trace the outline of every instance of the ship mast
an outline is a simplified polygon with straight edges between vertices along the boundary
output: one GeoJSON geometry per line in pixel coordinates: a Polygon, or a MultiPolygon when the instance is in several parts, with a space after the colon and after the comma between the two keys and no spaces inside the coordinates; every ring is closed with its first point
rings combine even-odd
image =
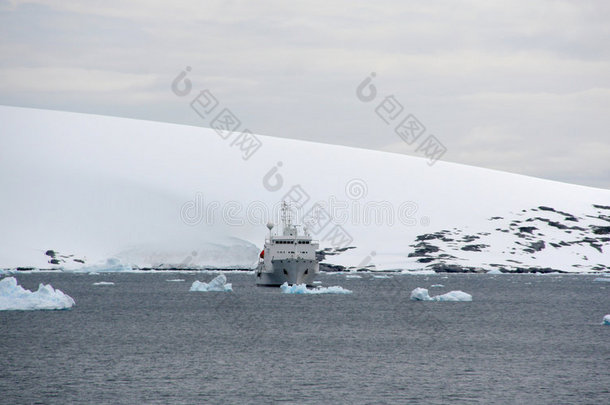
{"type": "Polygon", "coordinates": [[[282,201],[281,212],[281,218],[283,226],[283,235],[288,236],[296,236],[296,230],[292,222],[292,212],[287,202],[282,201]]]}

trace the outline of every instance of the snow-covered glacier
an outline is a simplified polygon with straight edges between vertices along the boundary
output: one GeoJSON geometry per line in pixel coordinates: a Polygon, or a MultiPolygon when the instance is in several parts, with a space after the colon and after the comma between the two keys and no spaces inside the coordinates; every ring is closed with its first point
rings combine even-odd
{"type": "Polygon", "coordinates": [[[0,199],[0,222],[5,230],[0,237],[0,269],[23,267],[76,269],[109,267],[108,258],[118,259],[117,268],[211,269],[254,268],[265,238],[267,221],[276,221],[280,200],[291,200],[313,237],[320,240],[323,263],[378,270],[441,271],[477,270],[527,271],[531,269],[583,272],[610,269],[610,191],[574,185],[440,161],[430,166],[427,159],[398,154],[256,135],[256,149],[245,150],[242,136],[206,128],[85,114],[0,106],[2,129],[0,140],[0,187],[5,198],[0,199]]]}
{"type": "Polygon", "coordinates": [[[0,310],[57,310],[68,309],[75,305],[74,299],[61,291],[52,287],[51,285],[40,284],[38,290],[34,292],[26,289],[19,285],[15,277],[5,277],[0,282],[0,310]]]}

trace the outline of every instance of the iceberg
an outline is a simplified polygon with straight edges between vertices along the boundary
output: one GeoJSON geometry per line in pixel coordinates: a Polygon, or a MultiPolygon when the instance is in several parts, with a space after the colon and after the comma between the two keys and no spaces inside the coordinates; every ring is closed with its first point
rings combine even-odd
{"type": "Polygon", "coordinates": [[[73,270],[67,270],[81,273],[82,272],[91,274],[95,273],[118,272],[129,272],[133,271],[132,266],[122,263],[120,259],[116,258],[107,258],[104,264],[100,264],[89,266],[83,267],[79,269],[73,270]]]}
{"type": "Polygon", "coordinates": [[[205,292],[232,292],[232,284],[227,282],[226,276],[224,274],[220,274],[208,283],[202,282],[195,280],[190,287],[190,291],[205,292]]]}
{"type": "Polygon", "coordinates": [[[387,275],[373,275],[373,278],[380,279],[388,279],[392,277],[388,275],[387,275]]]}
{"type": "Polygon", "coordinates": [[[108,282],[102,281],[101,282],[97,282],[93,283],[93,285],[98,286],[107,286],[116,284],[113,282],[108,282]]]}
{"type": "Polygon", "coordinates": [[[0,280],[0,310],[55,310],[68,309],[75,305],[74,299],[61,291],[55,289],[50,285],[40,284],[38,289],[35,293],[18,285],[16,278],[12,277],[8,277],[0,280]]]}
{"type": "Polygon", "coordinates": [[[423,288],[416,288],[411,292],[410,299],[414,301],[442,301],[465,302],[472,301],[472,297],[471,295],[459,290],[448,292],[448,293],[436,296],[430,296],[427,289],[423,288]]]}
{"type": "Polygon", "coordinates": [[[610,314],[606,315],[605,315],[603,319],[603,324],[606,325],[610,325],[610,314]]]}
{"type": "Polygon", "coordinates": [[[496,275],[500,274],[504,274],[503,272],[498,269],[494,269],[487,271],[486,274],[496,275]]]}
{"type": "Polygon", "coordinates": [[[330,293],[337,294],[350,294],[353,292],[340,286],[335,286],[323,287],[319,286],[313,289],[308,289],[305,284],[298,284],[290,285],[286,282],[280,286],[281,292],[287,294],[326,294],[330,293]]]}
{"type": "Polygon", "coordinates": [[[429,287],[431,288],[442,288],[445,286],[442,284],[434,284],[429,287]]]}
{"type": "Polygon", "coordinates": [[[183,282],[186,280],[182,279],[168,279],[165,281],[170,282],[183,282]]]}

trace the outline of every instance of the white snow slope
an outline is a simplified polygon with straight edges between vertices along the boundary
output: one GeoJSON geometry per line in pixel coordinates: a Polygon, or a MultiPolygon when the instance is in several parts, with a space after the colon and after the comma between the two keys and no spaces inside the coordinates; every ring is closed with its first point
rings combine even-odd
{"type": "Polygon", "coordinates": [[[609,242],[602,239],[610,217],[610,191],[550,181],[440,161],[431,166],[426,159],[397,154],[263,136],[257,136],[262,146],[245,160],[238,135],[197,127],[83,114],[0,106],[0,223],[3,231],[0,237],[0,268],[30,267],[66,269],[102,265],[110,258],[118,258],[125,266],[146,267],[213,268],[253,267],[266,234],[266,222],[277,218],[272,210],[284,198],[300,201],[299,217],[306,217],[318,202],[325,208],[308,227],[324,248],[356,247],[326,258],[327,263],[375,269],[424,269],[439,263],[509,271],[522,267],[547,267],[565,271],[589,271],[610,267],[609,242]],[[444,231],[444,240],[436,239],[436,252],[408,257],[418,249],[416,236],[444,231]],[[528,245],[544,238],[546,247],[539,251],[524,251],[522,244],[528,245]],[[535,226],[530,240],[522,238],[518,226],[535,226]],[[559,229],[548,221],[555,221],[581,229],[559,229]],[[53,264],[45,253],[49,248],[58,253],[53,264]],[[461,249],[468,244],[481,244],[478,251],[461,249]],[[581,241],[591,236],[594,229],[600,230],[595,241],[581,241]],[[540,210],[541,205],[557,211],[540,210]]]}

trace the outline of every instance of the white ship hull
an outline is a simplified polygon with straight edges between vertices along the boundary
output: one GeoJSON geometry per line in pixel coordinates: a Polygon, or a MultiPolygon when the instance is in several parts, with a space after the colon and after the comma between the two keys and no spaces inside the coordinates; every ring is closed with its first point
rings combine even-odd
{"type": "Polygon", "coordinates": [[[313,260],[300,258],[288,258],[284,259],[275,259],[271,261],[272,264],[271,269],[266,269],[262,261],[256,271],[256,284],[263,286],[279,286],[286,282],[289,284],[305,284],[308,286],[312,286],[315,279],[319,272],[319,267],[318,263],[314,258],[313,260]]]}

